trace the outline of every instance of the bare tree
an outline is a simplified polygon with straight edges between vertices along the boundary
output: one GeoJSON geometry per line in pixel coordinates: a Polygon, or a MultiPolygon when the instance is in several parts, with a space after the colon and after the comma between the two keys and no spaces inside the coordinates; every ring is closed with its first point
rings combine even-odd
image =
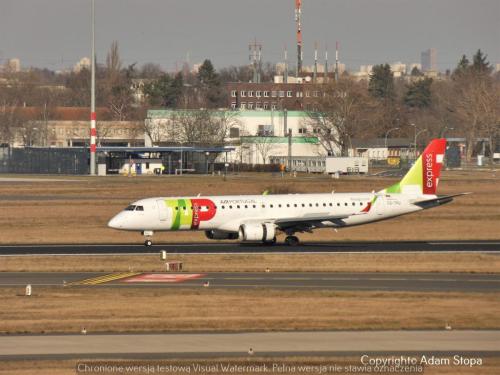
{"type": "Polygon", "coordinates": [[[487,135],[493,135],[498,133],[498,98],[495,92],[495,86],[489,76],[478,77],[471,72],[462,75],[452,83],[453,91],[453,95],[450,100],[451,106],[458,116],[460,129],[466,137],[467,146],[466,153],[466,160],[470,161],[477,142],[477,138],[486,130],[487,135]]]}
{"type": "Polygon", "coordinates": [[[4,102],[0,107],[0,144],[12,144],[16,134],[16,129],[21,125],[22,121],[20,117],[19,110],[18,106],[10,102],[11,106],[4,102]]]}
{"type": "Polygon", "coordinates": [[[122,63],[120,58],[118,42],[113,40],[109,51],[106,58],[106,71],[109,81],[113,82],[119,79],[122,67],[122,63]]]}
{"type": "Polygon", "coordinates": [[[360,84],[348,78],[343,78],[337,82],[326,85],[321,88],[322,92],[316,97],[313,103],[313,110],[308,112],[308,124],[309,132],[318,137],[319,141],[329,155],[334,155],[340,149],[342,155],[346,156],[351,145],[351,140],[355,135],[359,133],[363,126],[367,126],[369,109],[371,101],[367,94],[366,88],[360,84]]]}
{"type": "Polygon", "coordinates": [[[144,132],[146,136],[150,139],[153,145],[156,145],[170,141],[174,141],[172,137],[175,132],[174,126],[171,122],[171,119],[165,120],[146,119],[144,122],[144,132]]]}
{"type": "Polygon", "coordinates": [[[276,144],[275,143],[275,138],[270,136],[265,136],[267,137],[255,137],[255,147],[261,158],[262,158],[263,164],[267,164],[268,157],[269,157],[271,152],[275,149],[276,144]]]}
{"type": "Polygon", "coordinates": [[[226,111],[198,110],[193,111],[181,111],[174,114],[172,121],[178,125],[179,138],[182,142],[192,144],[218,145],[222,145],[228,136],[230,127],[238,123],[237,118],[237,114],[226,111]]]}

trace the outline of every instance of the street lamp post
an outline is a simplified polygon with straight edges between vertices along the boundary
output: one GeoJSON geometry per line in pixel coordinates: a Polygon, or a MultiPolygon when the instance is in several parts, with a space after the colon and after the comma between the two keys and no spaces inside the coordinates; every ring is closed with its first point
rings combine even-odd
{"type": "Polygon", "coordinates": [[[181,142],[180,157],[179,163],[180,167],[180,175],[184,174],[183,173],[183,145],[181,142]]]}
{"type": "Polygon", "coordinates": [[[208,151],[205,153],[206,165],[206,174],[208,175],[209,172],[208,167],[208,158],[210,154],[208,151]]]}
{"type": "Polygon", "coordinates": [[[415,161],[416,159],[417,143],[417,139],[419,135],[423,133],[428,131],[427,129],[423,129],[421,130],[417,133],[415,135],[415,161]]]}
{"type": "Polygon", "coordinates": [[[414,127],[414,161],[416,160],[416,156],[417,148],[416,144],[417,134],[417,127],[415,123],[410,123],[410,126],[414,127]]]}
{"type": "Polygon", "coordinates": [[[388,145],[388,136],[391,131],[397,130],[401,129],[398,127],[394,127],[396,128],[392,128],[387,131],[385,135],[385,142],[384,144],[386,149],[387,155],[388,157],[388,149],[387,151],[388,145]]]}

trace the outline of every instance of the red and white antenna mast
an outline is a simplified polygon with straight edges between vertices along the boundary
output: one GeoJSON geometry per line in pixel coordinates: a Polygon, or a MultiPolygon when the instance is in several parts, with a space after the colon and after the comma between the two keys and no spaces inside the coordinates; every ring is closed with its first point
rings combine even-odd
{"type": "Polygon", "coordinates": [[[297,78],[301,72],[302,68],[302,31],[301,16],[301,12],[302,0],[295,0],[295,16],[297,31],[297,36],[296,34],[297,40],[297,78]]]}

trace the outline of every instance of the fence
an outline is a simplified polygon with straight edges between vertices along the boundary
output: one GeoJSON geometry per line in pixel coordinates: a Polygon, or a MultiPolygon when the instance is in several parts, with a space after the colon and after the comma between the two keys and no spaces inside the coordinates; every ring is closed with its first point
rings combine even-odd
{"type": "Polygon", "coordinates": [[[89,153],[87,148],[14,148],[4,147],[0,149],[0,173],[53,174],[68,174],[81,175],[89,173],[89,153]]]}

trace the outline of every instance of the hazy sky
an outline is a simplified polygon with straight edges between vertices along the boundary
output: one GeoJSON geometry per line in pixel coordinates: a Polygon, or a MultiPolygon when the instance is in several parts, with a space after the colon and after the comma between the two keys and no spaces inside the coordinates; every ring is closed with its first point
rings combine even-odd
{"type": "MultiPolygon", "coordinates": [[[[217,67],[248,64],[248,43],[255,38],[263,44],[263,60],[275,62],[280,61],[284,46],[288,45],[289,57],[294,64],[296,60],[294,0],[96,0],[96,44],[98,60],[103,62],[111,41],[118,40],[124,63],[154,62],[169,70],[174,70],[177,62],[180,66],[189,52],[191,64],[209,57],[217,67]]],[[[334,57],[335,40],[339,40],[341,45],[341,59],[350,69],[357,69],[362,64],[402,61],[406,63],[420,62],[420,52],[430,47],[437,48],[439,70],[454,67],[462,54],[472,55],[479,47],[488,54],[491,63],[500,63],[500,0],[303,0],[304,64],[312,64],[314,41],[321,45],[320,56],[324,54],[324,44],[328,43],[330,60],[334,57]]],[[[36,66],[57,69],[70,67],[82,57],[90,55],[90,0],[0,0],[0,63],[11,57],[19,57],[23,66],[36,66]]]]}

